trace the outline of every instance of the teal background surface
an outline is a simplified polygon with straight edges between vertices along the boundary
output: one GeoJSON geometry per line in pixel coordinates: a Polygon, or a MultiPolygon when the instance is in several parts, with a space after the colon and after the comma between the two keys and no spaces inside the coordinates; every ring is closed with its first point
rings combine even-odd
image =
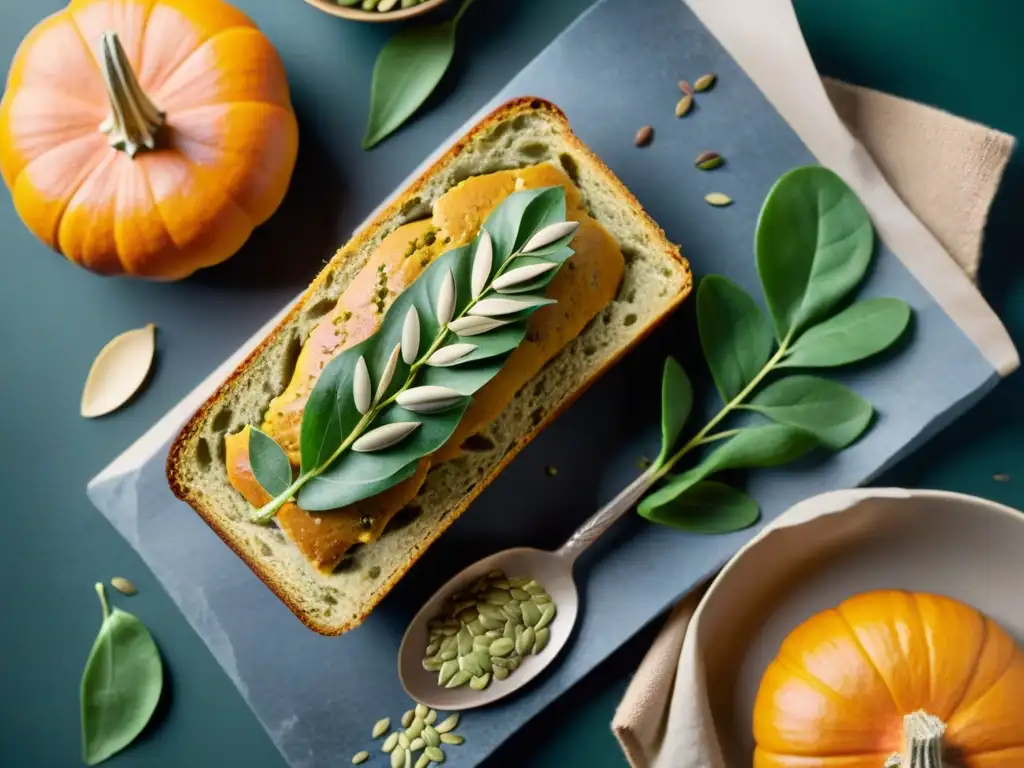
{"type": "MultiPolygon", "coordinates": [[[[0,475],[7,505],[0,519],[0,575],[3,585],[0,649],[0,766],[72,766],[78,764],[78,680],[101,615],[90,584],[116,574],[132,577],[142,593],[124,605],[147,622],[168,658],[168,688],[155,722],[136,745],[109,763],[115,766],[235,766],[279,768],[284,763],[225,675],[126,543],[91,506],[84,495],[85,482],[178,400],[235,347],[203,350],[185,364],[164,354],[150,386],[131,407],[109,419],[86,423],[76,415],[81,384],[93,355],[111,336],[153,320],[160,328],[160,352],[172,350],[208,322],[229,323],[239,344],[262,319],[246,309],[254,291],[287,299],[318,269],[311,257],[278,273],[269,259],[282,251],[303,258],[293,243],[306,216],[337,216],[337,241],[345,237],[346,197],[344,188],[325,198],[289,200],[280,218],[290,226],[270,224],[261,236],[262,247],[181,287],[103,280],[73,269],[30,238],[15,216],[6,193],[0,196],[0,444],[0,475]],[[186,289],[196,316],[176,325],[169,319],[186,289]]],[[[1024,6],[1005,0],[977,3],[937,0],[795,0],[815,60],[824,74],[926,102],[1019,136],[1024,134],[1024,105],[1018,96],[1024,59],[1016,32],[1024,21],[1024,6]]],[[[392,163],[415,165],[424,147],[438,144],[591,3],[587,0],[481,0],[464,21],[454,72],[423,116],[379,150],[392,163]]],[[[297,103],[305,142],[297,178],[315,177],[323,146],[343,145],[330,156],[350,185],[376,185],[372,170],[382,155],[358,150],[373,58],[391,28],[350,24],[324,17],[310,39],[279,20],[317,13],[297,0],[279,0],[259,23],[275,22],[273,36],[295,81],[313,75],[312,46],[338,45],[346,60],[335,81],[297,103]],[[345,136],[318,133],[317,111],[346,115],[345,136]]],[[[1024,379],[1017,373],[952,428],[879,481],[884,484],[957,490],[1024,507],[1024,379]]],[[[607,727],[616,704],[653,633],[652,626],[501,749],[490,765],[619,766],[625,764],[607,727]]],[[[1017,221],[1024,198],[1024,160],[1016,153],[996,203],[986,240],[980,286],[1019,344],[1024,340],[1024,239],[1017,221]]],[[[62,3],[49,1],[0,6],[0,64],[5,70],[18,42],[39,18],[62,3]]]]}

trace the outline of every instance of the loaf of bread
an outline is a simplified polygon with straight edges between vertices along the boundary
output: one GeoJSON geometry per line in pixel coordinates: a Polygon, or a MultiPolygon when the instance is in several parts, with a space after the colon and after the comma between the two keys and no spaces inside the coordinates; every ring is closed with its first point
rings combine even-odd
{"type": "Polygon", "coordinates": [[[308,626],[322,634],[339,634],[358,625],[429,545],[452,523],[518,450],[685,298],[692,284],[686,261],[613,174],[574,136],[562,112],[540,99],[517,99],[500,107],[461,139],[330,261],[290,313],[184,427],[168,457],[169,484],[308,626]],[[274,437],[297,466],[297,435],[303,407],[322,366],[341,350],[373,334],[391,301],[437,256],[474,238],[487,215],[513,191],[557,185],[565,187],[567,218],[581,222],[571,246],[575,253],[547,288],[556,303],[533,314],[526,339],[474,399],[451,439],[436,453],[422,460],[413,476],[388,491],[340,510],[312,513],[286,503],[270,528],[249,522],[251,511],[269,499],[248,465],[248,427],[255,424],[274,437]]]}

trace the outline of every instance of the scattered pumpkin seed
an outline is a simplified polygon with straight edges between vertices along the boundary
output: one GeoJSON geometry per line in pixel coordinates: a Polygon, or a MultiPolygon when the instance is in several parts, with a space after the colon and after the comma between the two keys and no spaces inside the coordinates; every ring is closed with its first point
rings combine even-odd
{"type": "Polygon", "coordinates": [[[410,709],[404,713],[401,719],[402,727],[407,728],[411,725],[415,716],[414,710],[410,709]]]}
{"type": "Polygon", "coordinates": [[[382,745],[381,750],[385,753],[390,753],[394,750],[398,743],[399,734],[396,732],[392,732],[385,740],[382,745]]]}
{"type": "Polygon", "coordinates": [[[426,746],[425,741],[422,737],[415,737],[410,743],[409,751],[417,752],[422,750],[426,746]]]}
{"type": "Polygon", "coordinates": [[[534,646],[535,638],[535,631],[533,627],[527,627],[516,640],[515,646],[516,650],[520,655],[524,655],[530,652],[534,646]]]}
{"type": "Polygon", "coordinates": [[[545,470],[548,475],[552,477],[557,476],[558,472],[557,468],[553,466],[547,466],[545,470]]]}
{"type": "Polygon", "coordinates": [[[426,768],[430,763],[430,758],[425,754],[421,754],[416,763],[414,768],[426,768]]]}
{"type": "Polygon", "coordinates": [[[361,764],[366,761],[369,757],[369,753],[366,751],[362,751],[357,753],[353,756],[351,760],[352,764],[357,765],[361,764]]]}
{"type": "Polygon", "coordinates": [[[731,205],[733,201],[731,197],[723,193],[713,192],[706,195],[705,198],[706,202],[715,207],[723,207],[731,205]]]}
{"type": "Polygon", "coordinates": [[[391,768],[402,768],[405,763],[405,758],[406,750],[394,749],[390,754],[390,762],[391,768]]]}
{"type": "Polygon", "coordinates": [[[694,162],[696,167],[702,170],[712,170],[724,165],[724,159],[719,153],[709,150],[703,152],[698,155],[694,162]]]}
{"type": "Polygon", "coordinates": [[[688,95],[692,95],[693,90],[690,84],[687,80],[684,79],[679,81],[678,85],[681,92],[688,95]]]}
{"type": "Polygon", "coordinates": [[[550,632],[549,628],[546,627],[536,630],[535,635],[536,639],[532,651],[534,654],[538,654],[542,652],[549,642],[550,636],[550,632]]]}
{"type": "Polygon", "coordinates": [[[434,727],[427,725],[424,730],[422,736],[426,744],[430,746],[438,746],[442,737],[434,727]]]}
{"type": "Polygon", "coordinates": [[[637,131],[635,138],[635,146],[642,147],[649,145],[651,143],[653,136],[653,128],[649,125],[645,125],[637,131]]]}
{"type": "Polygon", "coordinates": [[[458,713],[456,713],[451,715],[434,727],[434,728],[438,734],[448,733],[456,728],[459,722],[460,717],[458,713]]]}
{"type": "Polygon", "coordinates": [[[705,92],[711,90],[716,83],[717,77],[715,73],[710,73],[701,76],[694,81],[693,88],[695,92],[705,92]]]}
{"type": "Polygon", "coordinates": [[[390,718],[382,718],[375,723],[372,730],[372,738],[377,739],[384,735],[390,729],[390,718]]]}
{"type": "Polygon", "coordinates": [[[465,739],[460,735],[449,733],[445,733],[440,736],[441,742],[450,745],[460,745],[464,743],[465,739]]]}
{"type": "Polygon", "coordinates": [[[464,670],[460,669],[453,674],[453,675],[445,685],[446,688],[457,688],[467,683],[471,679],[472,675],[464,670]]]}
{"type": "Polygon", "coordinates": [[[432,762],[439,763],[443,763],[445,760],[445,754],[441,748],[429,746],[424,751],[424,753],[432,762]]]}
{"type": "Polygon", "coordinates": [[[131,596],[137,594],[137,589],[131,581],[123,577],[113,577],[110,581],[112,587],[122,594],[127,596],[131,596]]]}
{"type": "Polygon", "coordinates": [[[424,720],[425,726],[431,726],[436,720],[437,716],[437,712],[430,708],[424,720]]]}
{"type": "Polygon", "coordinates": [[[693,97],[689,94],[684,94],[677,103],[675,109],[675,115],[678,119],[684,116],[692,109],[693,103],[693,97]]]}
{"type": "Polygon", "coordinates": [[[411,740],[406,733],[399,733],[398,738],[398,744],[401,748],[406,750],[410,748],[411,740]]]}
{"type": "Polygon", "coordinates": [[[418,717],[414,717],[414,718],[408,727],[406,733],[411,740],[416,739],[421,733],[425,726],[424,720],[418,717]]]}
{"type": "Polygon", "coordinates": [[[470,688],[474,690],[483,690],[487,688],[490,683],[491,675],[488,673],[473,677],[470,681],[470,688]]]}

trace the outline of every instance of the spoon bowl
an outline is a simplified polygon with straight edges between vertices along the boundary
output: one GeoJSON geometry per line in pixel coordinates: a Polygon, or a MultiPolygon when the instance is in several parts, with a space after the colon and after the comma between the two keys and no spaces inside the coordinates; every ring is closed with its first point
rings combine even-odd
{"type": "Polygon", "coordinates": [[[573,566],[578,556],[634,504],[655,480],[654,471],[648,471],[587,520],[560,549],[554,552],[525,547],[509,549],[489,556],[468,567],[446,582],[417,613],[406,631],[399,650],[398,671],[404,689],[412,699],[434,709],[446,711],[459,711],[491,704],[521,689],[542,673],[557,657],[568,642],[579,613],[579,597],[573,576],[573,566]],[[438,673],[425,670],[422,665],[427,645],[429,621],[441,614],[445,601],[480,577],[494,570],[502,570],[508,578],[528,578],[536,581],[548,592],[558,612],[548,626],[550,633],[549,642],[540,653],[526,655],[518,668],[504,680],[493,680],[484,690],[475,690],[465,685],[452,689],[438,684],[438,673]]]}
{"type": "Polygon", "coordinates": [[[416,701],[438,710],[459,711],[492,703],[523,687],[543,671],[557,656],[568,641],[577,617],[579,605],[578,594],[572,575],[572,560],[558,553],[531,548],[514,548],[497,553],[475,563],[445,583],[420,610],[407,629],[399,651],[399,675],[406,692],[416,701]],[[441,613],[443,604],[448,597],[492,570],[501,570],[509,577],[523,577],[535,580],[547,590],[557,608],[555,619],[549,624],[550,636],[548,644],[540,654],[525,656],[519,667],[503,681],[493,680],[485,690],[478,691],[465,686],[450,689],[438,685],[438,673],[425,670],[422,665],[427,643],[428,621],[441,613]]]}

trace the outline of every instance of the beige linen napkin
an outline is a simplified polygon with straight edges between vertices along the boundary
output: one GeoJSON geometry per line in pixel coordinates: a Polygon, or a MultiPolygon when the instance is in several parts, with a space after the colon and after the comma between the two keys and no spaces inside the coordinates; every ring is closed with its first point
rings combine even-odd
{"type": "MultiPolygon", "coordinates": [[[[1013,137],[933,108],[825,78],[824,87],[832,106],[853,138],[862,145],[892,189],[969,277],[975,278],[980,261],[983,232],[989,208],[1014,145],[1013,137]]],[[[637,671],[613,719],[612,728],[632,766],[673,765],[675,761],[664,755],[658,760],[686,631],[706,584],[685,598],[672,612],[637,671]]],[[[1006,364],[1012,369],[1013,359],[1006,364]]]]}

